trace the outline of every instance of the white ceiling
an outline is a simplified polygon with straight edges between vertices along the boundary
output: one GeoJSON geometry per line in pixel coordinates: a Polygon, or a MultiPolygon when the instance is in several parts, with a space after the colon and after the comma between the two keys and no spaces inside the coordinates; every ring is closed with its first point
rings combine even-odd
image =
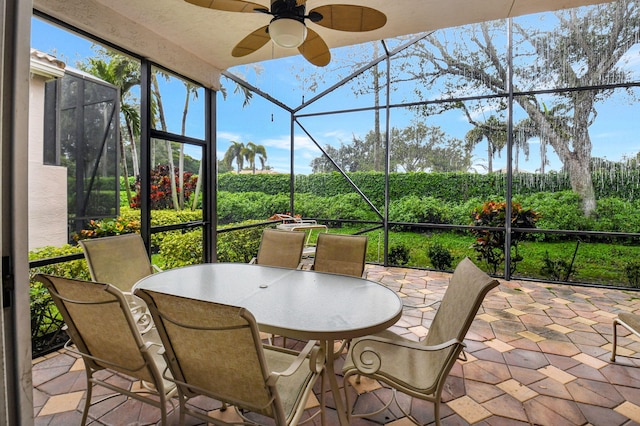
{"type": "MultiPolygon", "coordinates": [[[[232,48],[249,33],[267,24],[270,17],[266,14],[227,12],[203,8],[178,0],[33,0],[35,9],[88,32],[195,80],[208,87],[218,88],[220,72],[234,66],[297,54],[297,49],[272,48],[270,43],[250,55],[238,59],[231,56],[232,48]]],[[[335,3],[361,5],[380,10],[387,16],[387,24],[378,30],[359,33],[335,31],[312,23],[307,24],[322,37],[330,48],[418,33],[471,23],[606,2],[611,0],[333,0],[307,0],[307,11],[322,5],[335,3]]],[[[269,8],[270,0],[251,0],[269,8]]]]}

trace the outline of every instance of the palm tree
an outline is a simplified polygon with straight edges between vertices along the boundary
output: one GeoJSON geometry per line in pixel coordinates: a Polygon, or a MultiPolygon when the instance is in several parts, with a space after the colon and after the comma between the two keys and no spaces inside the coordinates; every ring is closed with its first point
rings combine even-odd
{"type": "MultiPolygon", "coordinates": [[[[190,98],[192,94],[194,100],[198,99],[198,86],[196,86],[187,81],[183,81],[186,91],[185,100],[182,117],[181,131],[183,136],[186,135],[186,125],[189,107],[190,98]]],[[[180,144],[179,157],[179,163],[178,167],[179,173],[179,186],[180,190],[179,197],[180,209],[184,209],[184,144],[180,144]]],[[[198,198],[200,186],[196,185],[196,191],[193,195],[196,200],[198,198]]],[[[202,168],[202,160],[201,158],[199,176],[200,176],[202,168]]]]}
{"type": "Polygon", "coordinates": [[[261,163],[262,170],[264,170],[265,163],[267,158],[266,150],[263,145],[257,145],[252,142],[248,142],[245,148],[244,152],[244,156],[247,160],[254,175],[256,170],[255,163],[256,156],[258,156],[261,163]]]}
{"type": "Polygon", "coordinates": [[[105,81],[119,88],[120,98],[120,110],[126,129],[126,135],[120,128],[120,145],[123,173],[125,180],[125,188],[129,205],[132,200],[131,189],[128,183],[129,174],[125,146],[125,141],[129,141],[134,176],[139,175],[139,165],[136,144],[140,134],[140,118],[138,106],[131,93],[131,89],[140,84],[140,68],[139,63],[129,58],[107,50],[98,48],[96,57],[88,58],[86,63],[77,64],[80,69],[105,81]]]}
{"type": "MultiPolygon", "coordinates": [[[[154,100],[158,119],[160,123],[161,129],[163,132],[167,132],[168,127],[167,127],[162,100],[160,88],[157,78],[158,74],[167,80],[169,80],[169,75],[160,71],[157,71],[152,74],[151,83],[152,81],[152,88],[153,102],[154,100]]],[[[167,140],[166,139],[165,144],[167,150],[167,154],[169,166],[169,177],[171,188],[171,193],[174,209],[178,210],[180,206],[177,193],[177,184],[175,176],[175,168],[172,149],[171,141],[167,140]]],[[[155,122],[155,115],[153,118],[155,122]]]]}
{"type": "Polygon", "coordinates": [[[236,163],[238,175],[243,168],[246,148],[243,142],[231,141],[231,144],[225,153],[223,161],[229,168],[234,160],[236,163]]]}
{"type": "Polygon", "coordinates": [[[473,147],[485,139],[487,140],[487,146],[488,172],[492,172],[492,159],[497,154],[499,155],[500,150],[506,145],[507,137],[506,126],[505,122],[501,122],[499,119],[492,115],[484,122],[478,123],[473,121],[472,123],[475,127],[465,134],[465,140],[467,145],[467,149],[470,153],[473,147]]]}
{"type": "Polygon", "coordinates": [[[527,161],[528,161],[530,153],[528,140],[535,137],[535,129],[530,119],[523,119],[514,125],[513,132],[513,145],[515,150],[514,157],[514,171],[519,172],[519,155],[521,149],[524,154],[527,161]]]}

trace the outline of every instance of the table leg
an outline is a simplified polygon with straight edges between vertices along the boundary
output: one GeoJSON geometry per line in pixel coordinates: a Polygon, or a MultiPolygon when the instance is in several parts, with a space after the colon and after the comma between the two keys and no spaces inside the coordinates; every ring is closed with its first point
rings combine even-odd
{"type": "Polygon", "coordinates": [[[334,370],[334,360],[336,355],[334,352],[334,340],[323,341],[326,357],[326,366],[325,366],[332,394],[334,398],[334,402],[340,425],[343,426],[347,426],[348,424],[347,412],[345,407],[345,403],[342,397],[334,370]]]}

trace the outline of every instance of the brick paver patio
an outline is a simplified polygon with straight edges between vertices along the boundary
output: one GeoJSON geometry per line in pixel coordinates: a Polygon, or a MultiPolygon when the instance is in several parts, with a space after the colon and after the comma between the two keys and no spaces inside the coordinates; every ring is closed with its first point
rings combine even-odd
{"type": "MultiPolygon", "coordinates": [[[[640,340],[624,331],[619,339],[618,357],[615,363],[611,363],[612,319],[620,312],[640,312],[640,293],[636,292],[520,281],[501,281],[501,285],[487,296],[467,337],[467,360],[458,362],[451,372],[443,393],[442,419],[444,425],[626,425],[640,424],[640,340]]],[[[72,354],[60,351],[33,361],[33,378],[36,425],[79,425],[86,381],[82,360],[72,354]]],[[[425,335],[448,283],[449,274],[400,268],[388,268],[368,265],[368,279],[379,282],[396,291],[404,300],[404,316],[391,330],[417,340],[425,335]]],[[[91,407],[90,417],[95,425],[159,424],[159,409],[118,396],[91,407]]],[[[356,410],[372,411],[386,400],[391,391],[374,382],[363,380],[356,403],[356,410]]],[[[383,424],[402,426],[411,424],[396,407],[371,418],[353,420],[354,426],[383,424]]],[[[433,404],[399,395],[399,402],[424,424],[433,424],[433,404]]],[[[332,398],[328,393],[327,424],[337,424],[332,398]]],[[[202,399],[198,403],[203,409],[215,411],[219,403],[202,399]]],[[[173,411],[168,418],[171,425],[178,423],[177,412],[173,411]]],[[[112,380],[123,383],[132,380],[114,374],[112,380]]],[[[97,386],[95,394],[102,395],[110,391],[97,386]]],[[[187,425],[202,424],[188,417],[187,425]]],[[[292,346],[297,342],[286,339],[292,346]]]]}

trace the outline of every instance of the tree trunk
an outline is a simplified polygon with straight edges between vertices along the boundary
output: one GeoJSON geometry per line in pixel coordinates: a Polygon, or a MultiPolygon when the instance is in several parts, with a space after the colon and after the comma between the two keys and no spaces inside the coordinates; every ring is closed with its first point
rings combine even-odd
{"type": "Polygon", "coordinates": [[[199,194],[201,190],[201,186],[203,169],[203,162],[201,159],[199,166],[198,177],[196,183],[196,187],[193,193],[193,200],[191,208],[191,211],[196,210],[198,202],[199,194]]]}
{"type": "Polygon", "coordinates": [[[126,192],[128,204],[130,207],[132,203],[132,198],[131,189],[129,183],[129,176],[128,169],[125,152],[124,141],[122,135],[121,131],[120,142],[120,147],[122,163],[124,178],[124,184],[126,192]]]}
{"type": "MultiPolygon", "coordinates": [[[[172,149],[170,141],[165,141],[167,151],[169,166],[169,175],[168,177],[170,181],[172,194],[172,200],[174,205],[174,209],[178,210],[179,208],[178,199],[176,189],[176,180],[172,149]]],[[[162,100],[159,87],[156,76],[154,74],[152,78],[153,86],[153,90],[156,97],[161,128],[165,133],[167,130],[166,121],[163,108],[162,100]]]]}
{"type": "Polygon", "coordinates": [[[572,190],[580,195],[582,200],[582,209],[585,215],[588,216],[594,212],[596,207],[596,201],[589,164],[590,159],[578,158],[578,156],[572,155],[562,163],[568,168],[572,190]]]}
{"type": "Polygon", "coordinates": [[[127,119],[126,123],[127,127],[127,131],[129,135],[129,138],[131,145],[132,164],[134,176],[138,177],[139,173],[139,163],[136,145],[134,135],[133,129],[131,124],[127,119]]]}

